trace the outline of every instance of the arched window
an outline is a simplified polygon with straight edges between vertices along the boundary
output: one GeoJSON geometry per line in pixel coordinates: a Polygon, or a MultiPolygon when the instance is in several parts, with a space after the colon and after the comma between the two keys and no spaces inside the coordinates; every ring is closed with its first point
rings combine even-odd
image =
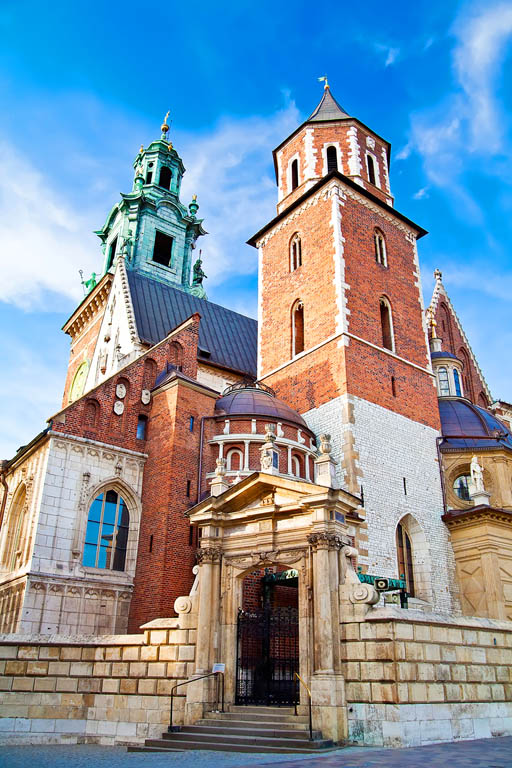
{"type": "Polygon", "coordinates": [[[406,582],[408,594],[414,598],[415,590],[413,564],[413,555],[411,541],[409,536],[403,526],[399,523],[396,530],[396,539],[398,567],[399,576],[404,576],[406,582]]]}
{"type": "Polygon", "coordinates": [[[146,182],[144,183],[148,184],[148,185],[152,183],[153,171],[153,162],[149,162],[151,163],[148,163],[148,169],[146,175],[146,182]]]}
{"type": "Polygon", "coordinates": [[[241,470],[243,467],[243,458],[241,450],[236,448],[231,448],[226,455],[226,470],[231,471],[241,470]]]}
{"type": "Polygon", "coordinates": [[[379,303],[381,328],[382,340],[382,346],[394,352],[394,342],[391,311],[391,308],[387,299],[381,296],[379,303]]]}
{"type": "Polygon", "coordinates": [[[450,395],[450,387],[449,383],[448,372],[445,367],[439,367],[438,372],[439,393],[442,397],[450,395]]]}
{"type": "Polygon", "coordinates": [[[85,405],[83,422],[85,427],[90,429],[94,429],[97,427],[100,407],[96,400],[88,400],[85,405]]]}
{"type": "Polygon", "coordinates": [[[136,435],[136,439],[141,440],[146,440],[147,434],[147,425],[148,419],[146,415],[142,414],[138,416],[138,418],[136,435]]]}
{"type": "Polygon", "coordinates": [[[367,160],[368,177],[371,184],[376,185],[376,177],[374,160],[371,155],[367,154],[366,158],[367,160]]]}
{"type": "Polygon", "coordinates": [[[170,168],[166,166],[162,166],[160,171],[159,180],[159,186],[168,190],[170,189],[171,182],[172,178],[172,173],[170,168]]]}
{"type": "Polygon", "coordinates": [[[183,349],[180,343],[176,342],[171,342],[169,346],[169,363],[176,368],[181,371],[182,369],[183,349]]]}
{"type": "Polygon", "coordinates": [[[383,233],[377,228],[374,233],[375,257],[377,263],[383,266],[387,267],[387,257],[385,239],[383,233]]]}
{"type": "Polygon", "coordinates": [[[291,463],[292,473],[295,477],[302,477],[302,466],[301,459],[296,455],[292,455],[291,459],[291,463]]]}
{"type": "Polygon", "coordinates": [[[458,371],[454,368],[453,371],[453,375],[455,388],[455,392],[456,396],[460,397],[462,396],[462,392],[460,378],[458,371]]]}
{"type": "Polygon", "coordinates": [[[292,309],[292,356],[295,356],[304,351],[304,310],[303,303],[299,300],[294,305],[292,309]]]}
{"type": "Polygon", "coordinates": [[[461,500],[466,501],[470,501],[470,488],[471,476],[468,474],[462,474],[455,479],[453,483],[453,489],[455,493],[461,500]]]}
{"type": "Polygon", "coordinates": [[[11,571],[16,569],[21,563],[18,562],[18,554],[20,549],[26,502],[26,488],[23,484],[18,490],[11,505],[7,527],[4,539],[4,547],[2,559],[2,564],[5,569],[11,571]]]}
{"type": "Polygon", "coordinates": [[[297,232],[295,233],[292,238],[290,242],[290,271],[294,271],[299,268],[302,264],[301,239],[297,232]]]}
{"type": "Polygon", "coordinates": [[[155,383],[157,370],[157,366],[155,361],[151,358],[147,358],[144,362],[143,383],[143,389],[147,389],[151,390],[155,383]]]}
{"type": "Polygon", "coordinates": [[[82,562],[84,566],[121,571],[125,569],[127,543],[129,528],[129,514],[128,509],[122,497],[115,490],[108,490],[99,494],[90,506],[87,524],[83,558],[82,562]]]}
{"type": "Polygon", "coordinates": [[[298,159],[294,159],[291,164],[291,187],[292,191],[298,187],[299,183],[299,174],[298,159]]]}
{"type": "Polygon", "coordinates": [[[335,146],[329,146],[326,151],[327,165],[327,172],[330,173],[331,171],[338,170],[337,151],[335,146]]]}

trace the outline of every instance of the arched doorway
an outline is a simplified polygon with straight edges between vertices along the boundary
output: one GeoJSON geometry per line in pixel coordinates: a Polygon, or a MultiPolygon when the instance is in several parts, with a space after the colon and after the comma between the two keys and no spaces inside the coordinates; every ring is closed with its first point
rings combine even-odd
{"type": "Polygon", "coordinates": [[[246,573],[242,583],[242,606],[238,612],[237,629],[236,703],[248,705],[292,705],[298,701],[295,673],[299,671],[298,577],[297,571],[280,566],[261,569],[246,573]]]}

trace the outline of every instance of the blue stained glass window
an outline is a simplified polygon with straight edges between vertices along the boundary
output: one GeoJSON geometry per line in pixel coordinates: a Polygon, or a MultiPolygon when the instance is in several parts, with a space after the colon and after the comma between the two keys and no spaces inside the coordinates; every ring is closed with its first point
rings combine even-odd
{"type": "Polygon", "coordinates": [[[115,491],[110,490],[105,493],[99,494],[90,506],[86,531],[83,558],[82,562],[84,566],[116,570],[125,570],[126,553],[129,527],[129,512],[125,502],[115,491]]]}
{"type": "Polygon", "coordinates": [[[457,370],[455,369],[454,368],[453,372],[455,388],[456,395],[460,397],[462,396],[460,381],[460,378],[457,370]]]}

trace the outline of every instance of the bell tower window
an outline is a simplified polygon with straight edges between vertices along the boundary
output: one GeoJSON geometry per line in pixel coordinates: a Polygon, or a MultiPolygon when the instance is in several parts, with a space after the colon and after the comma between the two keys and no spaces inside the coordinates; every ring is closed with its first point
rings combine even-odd
{"type": "Polygon", "coordinates": [[[291,164],[291,187],[292,191],[298,187],[299,183],[299,177],[298,160],[294,159],[291,164]]]}
{"type": "Polygon", "coordinates": [[[292,308],[292,355],[293,357],[304,351],[304,309],[302,301],[297,301],[292,308]]]}
{"type": "Polygon", "coordinates": [[[107,272],[112,267],[114,260],[116,252],[117,247],[118,237],[116,236],[109,246],[107,266],[107,272]]]}
{"type": "Polygon", "coordinates": [[[392,323],[391,310],[389,303],[383,296],[379,301],[382,342],[382,346],[390,351],[394,351],[394,343],[392,323]]]}
{"type": "Polygon", "coordinates": [[[292,238],[290,245],[290,271],[292,272],[299,268],[302,264],[301,239],[299,235],[295,234],[292,238]]]}
{"type": "Polygon", "coordinates": [[[170,188],[172,177],[172,173],[169,167],[165,166],[162,166],[159,177],[159,186],[165,189],[169,190],[170,188]]]}
{"type": "Polygon", "coordinates": [[[368,176],[369,180],[372,185],[376,185],[376,180],[375,165],[374,160],[372,156],[368,154],[366,157],[367,161],[368,176]]]}
{"type": "Polygon", "coordinates": [[[332,146],[328,146],[326,154],[327,160],[327,172],[330,173],[331,171],[338,170],[337,153],[336,147],[332,146]]]}
{"type": "Polygon", "coordinates": [[[375,254],[376,262],[382,266],[387,267],[387,259],[386,246],[384,237],[383,233],[379,230],[375,230],[374,237],[375,250],[375,254]]]}
{"type": "Polygon", "coordinates": [[[171,266],[173,243],[173,238],[157,230],[156,232],[153,253],[152,260],[161,265],[167,267],[171,266]]]}
{"type": "Polygon", "coordinates": [[[151,163],[148,163],[148,168],[146,176],[146,184],[148,185],[152,183],[153,173],[153,162],[149,162],[151,163]]]}

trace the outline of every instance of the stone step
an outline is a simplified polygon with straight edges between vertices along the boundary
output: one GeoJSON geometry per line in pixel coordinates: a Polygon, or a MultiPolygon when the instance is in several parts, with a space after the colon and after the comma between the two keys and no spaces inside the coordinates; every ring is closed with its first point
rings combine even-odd
{"type": "Polygon", "coordinates": [[[245,705],[233,705],[229,705],[230,712],[242,712],[259,714],[263,713],[274,714],[293,715],[295,711],[294,707],[284,706],[283,707],[273,706],[245,705]]]}
{"type": "MultiPolygon", "coordinates": [[[[229,734],[191,731],[187,726],[183,730],[163,734],[162,739],[178,745],[192,740],[197,743],[217,743],[223,745],[240,745],[253,746],[256,752],[260,746],[271,747],[290,747],[306,748],[316,750],[332,746],[332,742],[325,740],[310,741],[307,734],[301,737],[297,734],[290,738],[283,739],[279,737],[274,737],[266,734],[257,736],[253,734],[247,736],[234,734],[229,734]]],[[[151,745],[153,740],[148,740],[147,744],[151,745]]]]}
{"type": "Polygon", "coordinates": [[[308,723],[309,719],[307,715],[281,714],[283,715],[265,712],[249,713],[238,711],[220,712],[206,712],[205,717],[209,719],[230,719],[243,720],[253,722],[269,722],[274,723],[278,722],[287,723],[289,722],[308,723]]]}
{"type": "MultiPolygon", "coordinates": [[[[184,729],[188,733],[215,734],[242,736],[252,736],[260,733],[268,737],[284,739],[296,739],[305,736],[309,741],[309,729],[292,729],[269,727],[264,728],[251,726],[245,721],[235,725],[232,720],[224,724],[214,725],[207,721],[200,721],[192,726],[188,726],[184,729]]],[[[321,732],[313,732],[313,739],[321,739],[321,732]]]]}
{"type": "Polygon", "coordinates": [[[214,728],[226,727],[249,728],[253,730],[269,730],[281,728],[286,730],[305,731],[309,731],[309,723],[305,722],[266,720],[257,721],[244,719],[224,718],[210,718],[206,717],[198,721],[193,725],[201,725],[210,726],[214,728]]]}
{"type": "MultiPolygon", "coordinates": [[[[259,753],[290,754],[288,753],[307,754],[318,754],[318,748],[306,748],[298,747],[287,744],[285,746],[279,745],[266,746],[266,745],[254,743],[244,743],[232,744],[220,741],[211,740],[211,742],[205,741],[199,742],[193,739],[180,741],[177,749],[176,744],[165,739],[159,740],[157,739],[147,740],[145,746],[129,748],[129,751],[155,752],[160,751],[207,750],[215,751],[259,753]]],[[[328,750],[335,749],[335,747],[328,747],[321,752],[328,750]]]]}

